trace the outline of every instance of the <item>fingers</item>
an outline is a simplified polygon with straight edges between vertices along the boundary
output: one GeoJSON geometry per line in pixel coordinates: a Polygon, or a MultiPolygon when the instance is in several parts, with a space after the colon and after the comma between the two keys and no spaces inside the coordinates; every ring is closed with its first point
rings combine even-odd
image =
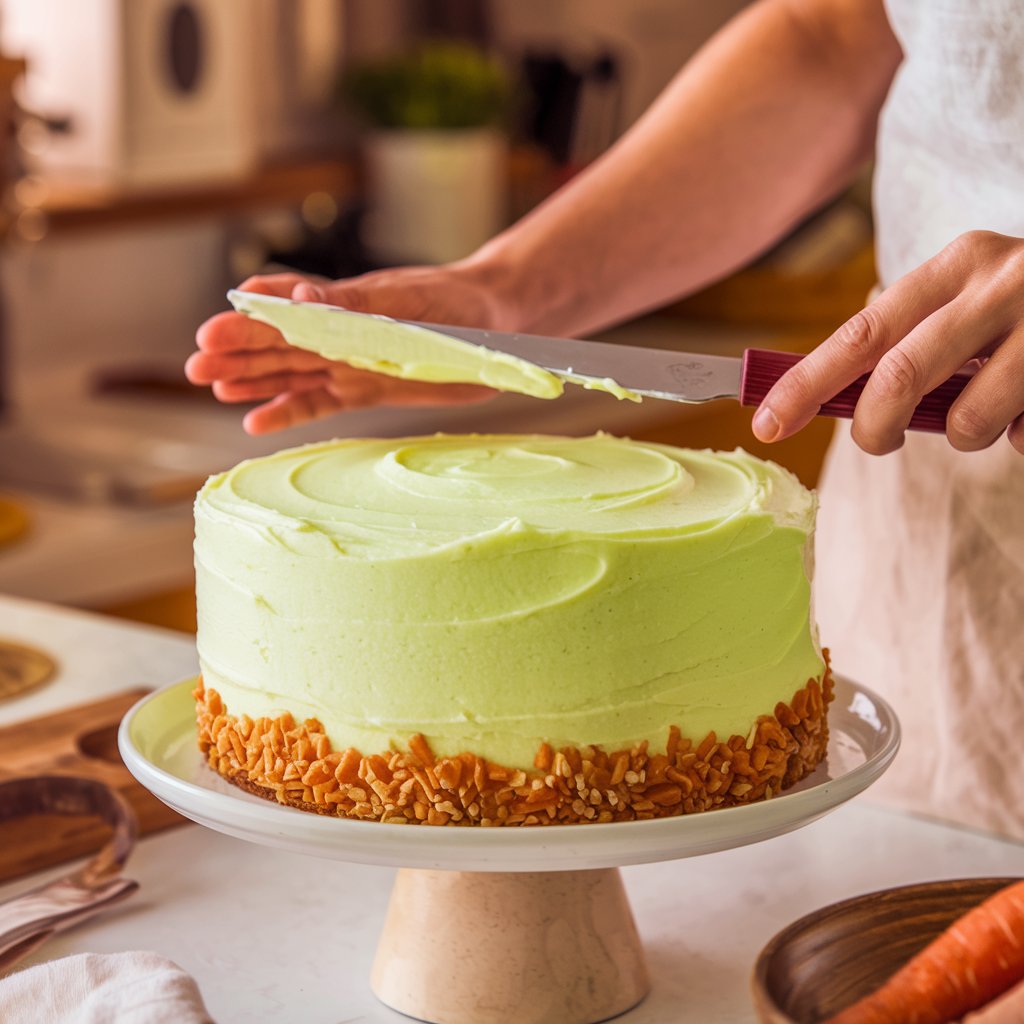
{"type": "Polygon", "coordinates": [[[940,258],[936,257],[890,287],[876,300],[849,320],[776,383],[763,401],[753,421],[754,434],[762,441],[780,440],[799,431],[816,415],[822,404],[876,365],[880,359],[920,322],[954,298],[955,289],[941,270],[940,258]]]}
{"type": "Polygon", "coordinates": [[[297,284],[290,295],[292,299],[303,302],[324,303],[344,308],[356,312],[381,312],[385,309],[394,310],[396,301],[393,291],[377,287],[375,303],[368,301],[366,290],[349,280],[325,284],[303,281],[297,284]],[[376,304],[376,309],[370,308],[376,304]]]}
{"type": "Polygon", "coordinates": [[[492,389],[468,384],[435,384],[402,380],[364,371],[351,370],[347,373],[333,373],[328,387],[306,387],[312,380],[312,375],[302,381],[302,390],[284,392],[246,415],[242,425],[249,434],[263,434],[298,426],[340,412],[383,406],[417,407],[469,404],[488,400],[496,394],[492,389]]]}
{"type": "Polygon", "coordinates": [[[330,382],[330,377],[325,371],[311,373],[279,373],[256,379],[235,381],[215,380],[212,385],[212,391],[218,400],[228,403],[238,403],[260,401],[272,398],[286,392],[301,392],[326,387],[330,382]]]}
{"type": "Polygon", "coordinates": [[[298,426],[309,421],[321,419],[341,410],[338,400],[324,388],[300,392],[287,392],[246,414],[243,420],[243,430],[252,435],[260,435],[298,426]]]}
{"type": "MultiPolygon", "coordinates": [[[[274,351],[292,353],[298,351],[287,343],[279,331],[269,325],[234,311],[225,311],[206,320],[197,330],[196,341],[200,353],[213,354],[274,351]]],[[[362,309],[365,305],[361,290],[342,283],[334,286],[330,295],[320,283],[292,274],[283,274],[269,277],[250,278],[241,285],[241,289],[286,297],[293,297],[301,301],[328,302],[352,309],[362,309]]],[[[186,364],[186,377],[195,384],[208,384],[222,376],[218,363],[193,355],[186,364]]],[[[298,369],[297,365],[289,364],[289,368],[298,369]]],[[[268,373],[283,369],[278,367],[268,373]]]]}
{"type": "Polygon", "coordinates": [[[326,303],[356,312],[380,314],[404,318],[417,319],[426,308],[425,302],[434,290],[423,288],[416,268],[402,268],[398,270],[379,270],[353,278],[330,282],[323,282],[304,279],[294,286],[291,297],[299,301],[326,303]]]}
{"type": "Polygon", "coordinates": [[[989,447],[1008,429],[1011,444],[1024,453],[1024,335],[1024,328],[1020,328],[1004,340],[975,375],[951,408],[947,418],[947,435],[951,444],[960,451],[973,451],[989,447]]]}
{"type": "MultiPolygon", "coordinates": [[[[198,351],[186,362],[186,377],[195,384],[212,384],[215,396],[225,402],[264,402],[245,416],[244,428],[256,435],[289,428],[339,412],[376,406],[441,406],[483,401],[496,394],[490,388],[461,384],[435,384],[402,380],[351,368],[288,345],[276,329],[235,312],[225,312],[209,319],[197,332],[198,351]]],[[[421,319],[436,297],[436,271],[406,267],[403,271],[380,271],[358,278],[334,282],[291,273],[250,278],[239,287],[247,291],[313,302],[324,302],[361,312],[378,312],[421,319]]],[[[465,301],[450,302],[459,309],[467,307],[465,301]]],[[[445,288],[440,289],[442,301],[446,298],[445,288]]],[[[471,302],[467,316],[473,316],[471,302]]]]}
{"type": "Polygon", "coordinates": [[[211,384],[215,381],[240,381],[268,377],[283,373],[326,372],[333,364],[319,355],[290,347],[284,350],[245,351],[212,353],[204,352],[193,353],[186,362],[186,375],[191,382],[197,384],[211,384]]]}
{"type": "Polygon", "coordinates": [[[1016,418],[1010,425],[1007,431],[1008,439],[1013,446],[1019,452],[1024,456],[1024,414],[1016,418]]]}
{"type": "MultiPolygon", "coordinates": [[[[259,351],[270,349],[287,350],[291,348],[281,334],[271,326],[234,311],[226,311],[209,318],[198,329],[196,335],[197,348],[203,352],[214,353],[244,350],[259,351]]],[[[301,275],[289,273],[285,274],[250,277],[239,286],[239,290],[290,298],[297,288],[312,292],[317,290],[317,285],[301,275]]],[[[208,383],[208,381],[193,381],[197,383],[208,383]]]]}
{"type": "Polygon", "coordinates": [[[327,303],[335,305],[341,305],[342,303],[330,300],[324,288],[318,284],[310,282],[301,282],[294,287],[291,294],[291,298],[302,302],[321,303],[327,303]]]}
{"type": "Polygon", "coordinates": [[[291,297],[296,286],[311,282],[325,282],[324,278],[290,272],[271,275],[257,275],[248,278],[238,286],[238,290],[285,298],[291,297]]]}
{"type": "Polygon", "coordinates": [[[300,282],[293,290],[291,297],[299,301],[326,303],[344,308],[355,312],[372,313],[394,313],[395,309],[402,307],[402,293],[382,285],[381,279],[387,272],[376,272],[373,276],[376,280],[376,286],[369,291],[373,296],[372,300],[367,289],[360,283],[367,275],[362,278],[349,279],[323,284],[307,281],[300,282]]]}
{"type": "Polygon", "coordinates": [[[969,297],[962,295],[925,318],[893,347],[883,354],[874,368],[856,407],[853,429],[854,440],[864,450],[872,454],[884,454],[895,450],[903,444],[905,431],[915,409],[925,395],[964,367],[976,353],[987,349],[1004,331],[992,308],[976,308],[969,297]]]}
{"type": "Polygon", "coordinates": [[[291,348],[275,328],[237,312],[229,311],[220,313],[204,322],[198,329],[196,335],[197,347],[202,351],[211,353],[244,350],[286,349],[291,348]]]}
{"type": "Polygon", "coordinates": [[[205,358],[202,353],[193,353],[186,361],[184,370],[186,378],[193,384],[201,385],[210,383],[215,377],[210,376],[208,367],[204,363],[205,358]]]}

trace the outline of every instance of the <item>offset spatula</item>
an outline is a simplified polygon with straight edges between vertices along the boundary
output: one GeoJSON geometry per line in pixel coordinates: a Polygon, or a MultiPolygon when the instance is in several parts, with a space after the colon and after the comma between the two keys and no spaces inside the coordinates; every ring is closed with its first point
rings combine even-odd
{"type": "MultiPolygon", "coordinates": [[[[800,354],[755,348],[747,349],[741,358],[645,348],[594,341],[581,341],[403,321],[484,347],[518,356],[568,380],[580,375],[614,379],[621,387],[645,397],[689,403],[699,403],[721,398],[735,398],[744,406],[757,407],[779,378],[804,357],[800,354]]],[[[923,397],[908,424],[911,429],[944,433],[948,410],[971,378],[971,374],[957,374],[923,397]]],[[[818,416],[851,418],[869,375],[865,374],[821,406],[818,416]]]]}
{"type": "MultiPolygon", "coordinates": [[[[237,308],[282,330],[287,340],[302,347],[327,354],[320,340],[331,339],[330,356],[342,360],[362,354],[356,335],[375,338],[375,356],[382,361],[377,368],[386,373],[391,354],[399,364],[398,349],[387,351],[388,345],[402,346],[411,338],[394,336],[395,324],[414,328],[419,342],[430,342],[421,333],[425,330],[476,347],[515,356],[568,381],[589,386],[610,380],[638,396],[696,404],[725,397],[738,399],[743,406],[757,406],[780,377],[804,357],[798,354],[754,348],[747,349],[741,358],[699,354],[598,342],[554,338],[401,320],[358,313],[325,304],[315,304],[245,292],[228,293],[237,308]],[[295,313],[301,317],[302,331],[294,333],[298,322],[295,313]]],[[[972,377],[959,373],[922,398],[909,423],[911,429],[944,432],[948,410],[972,377]]],[[[851,418],[869,375],[865,374],[821,406],[817,415],[851,418]]],[[[453,376],[445,379],[466,381],[472,377],[453,376]]],[[[395,373],[421,380],[414,373],[395,373]]]]}

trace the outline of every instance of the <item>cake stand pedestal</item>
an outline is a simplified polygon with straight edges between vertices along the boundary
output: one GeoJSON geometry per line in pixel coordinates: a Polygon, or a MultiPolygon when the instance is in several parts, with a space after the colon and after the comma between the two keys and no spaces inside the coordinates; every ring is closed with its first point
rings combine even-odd
{"type": "Polygon", "coordinates": [[[890,707],[867,689],[837,676],[827,761],[801,783],[772,800],[694,815],[639,822],[511,828],[433,827],[353,821],[312,814],[260,799],[236,789],[207,767],[195,743],[193,679],[174,684],[144,698],[124,717],[118,737],[122,758],[138,780],[174,809],[203,825],[246,840],[321,857],[400,868],[370,981],[380,1001],[412,1017],[437,1024],[593,1024],[629,1010],[649,989],[643,951],[617,867],[701,855],[768,839],[812,822],[869,786],[891,763],[899,744],[899,726],[890,707]]]}
{"type": "Polygon", "coordinates": [[[401,869],[397,877],[371,975],[372,990],[384,1004],[420,1020],[450,1024],[489,1024],[508,1021],[553,1022],[588,1024],[615,1016],[638,1004],[650,989],[645,960],[619,870],[609,868],[568,872],[526,873],[479,873],[401,869]],[[432,955],[422,955],[425,936],[432,955]]]}

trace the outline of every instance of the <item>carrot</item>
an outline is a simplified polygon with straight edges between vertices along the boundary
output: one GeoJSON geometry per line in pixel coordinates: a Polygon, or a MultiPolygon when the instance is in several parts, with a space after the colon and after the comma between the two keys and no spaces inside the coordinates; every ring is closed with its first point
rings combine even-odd
{"type": "Polygon", "coordinates": [[[831,1018],[826,1024],[947,1024],[984,1005],[1024,978],[1024,881],[1002,889],[963,916],[907,963],[876,991],[831,1018]]]}

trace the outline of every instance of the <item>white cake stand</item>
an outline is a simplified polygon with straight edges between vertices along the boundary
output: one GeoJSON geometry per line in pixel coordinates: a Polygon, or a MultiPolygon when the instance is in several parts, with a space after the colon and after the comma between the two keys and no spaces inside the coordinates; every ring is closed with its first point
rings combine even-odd
{"type": "Polygon", "coordinates": [[[353,821],[311,814],[254,797],[228,784],[206,766],[195,741],[193,679],[174,684],[147,696],[128,712],[120,727],[119,746],[124,761],[135,777],[165,803],[198,823],[239,838],[314,856],[400,868],[371,975],[373,991],[384,1003],[419,1020],[445,1024],[594,1024],[628,1010],[646,996],[649,984],[641,946],[618,870],[620,866],[707,854],[768,839],[810,823],[868,787],[889,766],[899,746],[899,725],[889,705],[865,688],[837,676],[827,761],[797,786],[770,801],[698,814],[650,821],[527,828],[433,827],[353,821]]]}

